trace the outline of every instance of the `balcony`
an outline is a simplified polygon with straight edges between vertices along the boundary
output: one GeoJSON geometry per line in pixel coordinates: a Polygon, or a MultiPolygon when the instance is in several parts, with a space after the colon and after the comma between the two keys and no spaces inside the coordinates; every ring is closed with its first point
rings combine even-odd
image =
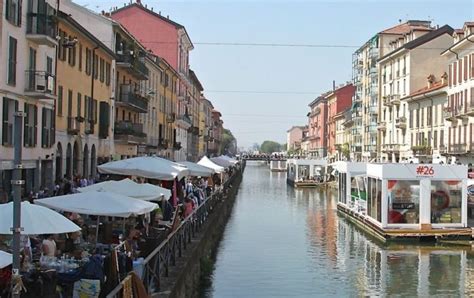
{"type": "Polygon", "coordinates": [[[170,124],[175,122],[176,121],[176,117],[175,113],[171,113],[167,115],[166,116],[166,122],[170,124]]]}
{"type": "Polygon", "coordinates": [[[406,129],[407,125],[407,118],[403,116],[398,118],[397,117],[395,125],[397,128],[406,129]]]}
{"type": "Polygon", "coordinates": [[[369,114],[373,115],[377,115],[378,114],[378,110],[377,106],[369,106],[368,110],[369,114]]]}
{"type": "Polygon", "coordinates": [[[454,109],[453,111],[452,107],[444,107],[443,110],[443,115],[446,121],[450,121],[454,124],[457,120],[455,116],[454,109]]]}
{"type": "MultiPolygon", "coordinates": [[[[51,14],[39,14],[30,12],[27,16],[26,38],[30,41],[35,43],[39,45],[43,45],[53,47],[57,46],[56,33],[56,25],[53,19],[52,11],[51,14]]],[[[48,4],[48,9],[52,9],[48,4]]]]}
{"type": "Polygon", "coordinates": [[[396,94],[398,95],[392,95],[390,96],[390,100],[391,104],[396,105],[400,105],[400,95],[396,94]]]}
{"type": "Polygon", "coordinates": [[[455,117],[462,120],[463,119],[467,119],[469,117],[466,112],[468,111],[466,110],[465,110],[463,105],[458,105],[460,106],[456,106],[454,110],[455,117]]]}
{"type": "Polygon", "coordinates": [[[67,128],[67,133],[71,135],[78,135],[80,131],[80,119],[77,117],[70,117],[72,116],[68,117],[67,128]]]}
{"type": "Polygon", "coordinates": [[[465,154],[468,152],[468,148],[466,144],[451,144],[449,147],[449,152],[447,153],[459,155],[465,154]]]}
{"type": "Polygon", "coordinates": [[[382,122],[378,123],[377,129],[383,131],[387,130],[386,129],[386,124],[385,122],[382,122]]]}
{"type": "Polygon", "coordinates": [[[465,114],[468,116],[474,116],[474,103],[470,103],[470,105],[468,106],[465,114]]]}
{"type": "Polygon", "coordinates": [[[52,75],[44,71],[26,70],[25,73],[25,95],[33,98],[42,99],[55,99],[55,77],[52,75]]]}
{"type": "Polygon", "coordinates": [[[126,121],[120,121],[115,123],[114,130],[114,137],[115,141],[128,144],[146,144],[146,135],[143,131],[143,125],[140,123],[134,123],[126,121]]]}
{"type": "Polygon", "coordinates": [[[177,118],[177,119],[185,122],[189,124],[190,125],[192,125],[192,121],[189,116],[190,115],[184,114],[183,115],[179,115],[177,118]]]}
{"type": "Polygon", "coordinates": [[[391,153],[400,152],[400,144],[383,144],[382,147],[382,151],[387,153],[391,153]]]}
{"type": "Polygon", "coordinates": [[[144,62],[141,58],[134,56],[133,51],[127,51],[127,54],[121,53],[120,50],[117,54],[117,58],[116,62],[117,66],[125,69],[129,71],[140,80],[147,80],[149,76],[149,71],[144,62]]]}
{"type": "Polygon", "coordinates": [[[390,96],[384,96],[382,99],[383,105],[388,106],[386,107],[392,106],[392,104],[390,96]]]}
{"type": "Polygon", "coordinates": [[[412,146],[411,149],[412,150],[414,155],[417,156],[427,156],[432,155],[432,149],[430,146],[426,145],[419,145],[417,146],[412,146]]]}
{"type": "Polygon", "coordinates": [[[120,85],[120,90],[119,97],[117,101],[117,105],[120,105],[132,108],[134,111],[141,113],[147,113],[148,109],[148,99],[140,94],[139,91],[134,88],[134,86],[126,84],[120,85]]]}

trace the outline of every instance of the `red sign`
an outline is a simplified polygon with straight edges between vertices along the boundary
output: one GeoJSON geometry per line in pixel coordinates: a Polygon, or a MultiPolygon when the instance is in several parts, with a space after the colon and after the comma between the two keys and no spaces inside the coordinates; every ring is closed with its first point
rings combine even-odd
{"type": "Polygon", "coordinates": [[[434,176],[435,172],[433,167],[431,166],[421,166],[421,165],[416,168],[416,172],[417,176],[434,176]]]}

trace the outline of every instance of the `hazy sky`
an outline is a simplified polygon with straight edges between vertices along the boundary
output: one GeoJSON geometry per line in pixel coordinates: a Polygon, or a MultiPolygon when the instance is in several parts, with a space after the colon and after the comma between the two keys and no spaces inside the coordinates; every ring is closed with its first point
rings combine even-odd
{"type": "MultiPolygon", "coordinates": [[[[232,130],[240,146],[246,147],[267,140],[286,142],[286,130],[293,125],[307,124],[308,104],[319,94],[331,88],[333,79],[338,84],[351,79],[351,56],[354,51],[377,32],[397,24],[399,20],[416,19],[428,19],[441,26],[446,24],[459,29],[466,20],[474,20],[474,0],[429,0],[386,1],[382,0],[346,1],[280,1],[276,0],[258,1],[173,1],[141,0],[147,5],[185,26],[196,48],[191,52],[190,63],[205,88],[205,94],[223,114],[224,126],[232,130]],[[204,43],[243,43],[309,45],[324,45],[309,47],[287,46],[249,46],[209,45],[204,43]]],[[[128,1],[95,0],[74,0],[94,10],[108,10],[113,6],[121,6],[128,1]]]]}

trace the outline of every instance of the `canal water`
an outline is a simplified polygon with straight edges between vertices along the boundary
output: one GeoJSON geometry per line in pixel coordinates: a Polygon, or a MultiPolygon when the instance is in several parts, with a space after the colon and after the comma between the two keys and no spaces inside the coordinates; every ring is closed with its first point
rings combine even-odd
{"type": "Polygon", "coordinates": [[[203,292],[205,297],[278,297],[353,296],[474,296],[474,255],[469,248],[437,246],[433,244],[414,244],[382,245],[342,217],[337,214],[335,192],[325,192],[312,189],[300,190],[287,186],[285,173],[271,173],[264,163],[248,162],[232,214],[217,252],[215,265],[210,284],[203,292]]]}

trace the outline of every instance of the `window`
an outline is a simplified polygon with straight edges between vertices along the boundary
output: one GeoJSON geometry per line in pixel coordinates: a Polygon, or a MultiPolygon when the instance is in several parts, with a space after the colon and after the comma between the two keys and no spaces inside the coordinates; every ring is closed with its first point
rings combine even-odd
{"type": "Polygon", "coordinates": [[[413,110],[410,110],[409,113],[409,128],[413,128],[413,114],[414,116],[413,110]]]}
{"type": "Polygon", "coordinates": [[[63,114],[63,86],[58,86],[58,91],[57,108],[57,114],[58,116],[62,116],[63,114]]]}
{"type": "Polygon", "coordinates": [[[451,63],[448,67],[448,86],[451,87],[452,85],[452,75],[453,77],[452,70],[452,66],[451,63]]]}
{"type": "Polygon", "coordinates": [[[86,63],[85,67],[85,71],[87,75],[91,75],[92,65],[92,53],[90,49],[86,48],[86,59],[85,63],[86,63]]]}
{"type": "Polygon", "coordinates": [[[72,90],[68,90],[68,117],[72,117],[72,111],[73,103],[72,105],[73,97],[73,92],[72,90]]]}
{"type": "Polygon", "coordinates": [[[78,64],[79,71],[82,71],[82,64],[83,56],[82,58],[83,54],[83,48],[82,44],[79,44],[79,49],[78,64]]]}
{"type": "Polygon", "coordinates": [[[67,53],[67,49],[64,45],[64,43],[66,40],[66,34],[64,31],[60,30],[58,32],[58,37],[59,35],[60,39],[58,43],[58,59],[64,61],[66,61],[67,53]]]}
{"type": "Polygon", "coordinates": [[[9,47],[8,70],[7,83],[10,85],[15,85],[16,83],[16,74],[17,54],[17,41],[14,37],[9,37],[9,47]]]}
{"type": "Polygon", "coordinates": [[[462,182],[454,180],[452,181],[431,181],[431,223],[461,223],[462,190],[462,182]]]}
{"type": "Polygon", "coordinates": [[[77,117],[82,117],[82,95],[83,94],[79,93],[77,95],[77,117]]]}
{"type": "Polygon", "coordinates": [[[438,133],[435,129],[434,133],[433,142],[433,147],[436,148],[438,147],[438,133]]]}
{"type": "Polygon", "coordinates": [[[453,65],[453,72],[452,70],[453,75],[452,84],[455,85],[456,85],[457,81],[457,62],[454,62],[453,65]]]}
{"type": "Polygon", "coordinates": [[[42,147],[44,148],[48,148],[53,146],[55,142],[55,138],[54,121],[55,121],[54,114],[53,110],[45,108],[42,108],[42,124],[41,128],[42,140],[42,147]]]}
{"type": "Polygon", "coordinates": [[[18,109],[18,101],[4,97],[3,99],[2,122],[2,145],[7,146],[13,146],[13,132],[14,114],[18,109]]]}
{"type": "Polygon", "coordinates": [[[53,74],[53,60],[52,58],[48,56],[47,58],[46,65],[46,70],[48,74],[53,74]]]}
{"type": "Polygon", "coordinates": [[[23,135],[24,139],[24,146],[27,147],[35,147],[37,142],[37,135],[36,137],[37,129],[37,108],[35,105],[27,104],[25,102],[24,107],[25,116],[24,119],[24,131],[23,135]]]}
{"type": "Polygon", "coordinates": [[[110,85],[111,77],[111,64],[107,62],[106,61],[105,72],[105,82],[108,87],[110,85]]]}
{"type": "Polygon", "coordinates": [[[85,96],[84,101],[84,117],[86,120],[87,121],[89,120],[90,110],[90,98],[87,96],[85,96]]]}
{"type": "Polygon", "coordinates": [[[470,57],[470,78],[474,78],[474,54],[471,54],[470,57]]]}
{"type": "Polygon", "coordinates": [[[432,125],[432,106],[428,106],[430,107],[427,107],[427,125],[430,126],[432,125]]]}
{"type": "Polygon", "coordinates": [[[420,181],[414,180],[388,180],[388,224],[415,224],[419,223],[419,205],[420,185],[420,181]]]}
{"type": "Polygon", "coordinates": [[[21,26],[22,10],[22,0],[6,0],[5,13],[5,18],[11,23],[16,26],[21,26]]]}
{"type": "Polygon", "coordinates": [[[420,122],[420,127],[424,127],[424,108],[422,108],[421,110],[420,108],[420,113],[421,117],[420,122]]]}
{"type": "Polygon", "coordinates": [[[97,117],[98,105],[98,101],[94,99],[92,101],[92,115],[91,119],[95,125],[97,122],[97,117]]]}
{"type": "Polygon", "coordinates": [[[442,129],[440,129],[440,137],[439,141],[441,142],[439,142],[440,146],[444,146],[444,130],[442,129]]]}
{"type": "MultiPolygon", "coordinates": [[[[67,48],[68,54],[68,61],[69,65],[74,66],[75,64],[76,47],[74,46],[70,46],[67,48]]],[[[72,40],[73,39],[71,35],[70,37],[69,35],[68,40],[72,40]]]]}
{"type": "Polygon", "coordinates": [[[105,80],[105,62],[103,58],[100,58],[99,68],[99,72],[100,76],[99,75],[100,82],[104,82],[105,80]]]}
{"type": "Polygon", "coordinates": [[[468,75],[467,76],[468,66],[468,56],[464,56],[463,67],[463,75],[464,81],[467,81],[468,75]]]}
{"type": "Polygon", "coordinates": [[[94,79],[98,79],[98,64],[99,62],[97,54],[93,54],[93,67],[92,71],[94,79]]]}
{"type": "Polygon", "coordinates": [[[462,63],[463,65],[462,61],[463,63],[462,59],[459,59],[458,62],[458,83],[461,83],[462,81],[462,63]]]}

